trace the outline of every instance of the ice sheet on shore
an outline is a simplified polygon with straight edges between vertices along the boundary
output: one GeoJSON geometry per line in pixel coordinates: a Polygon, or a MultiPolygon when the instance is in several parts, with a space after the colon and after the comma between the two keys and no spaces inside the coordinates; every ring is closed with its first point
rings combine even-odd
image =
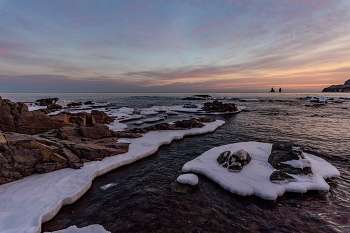
{"type": "Polygon", "coordinates": [[[65,229],[57,231],[51,232],[43,232],[46,233],[110,233],[110,231],[106,231],[101,225],[96,224],[94,225],[90,225],[85,227],[79,228],[75,226],[71,226],[65,229]]]}
{"type": "Polygon", "coordinates": [[[275,169],[268,163],[268,157],[271,151],[272,144],[253,142],[243,142],[226,145],[210,149],[195,159],[186,163],[181,170],[184,172],[192,172],[202,174],[213,180],[221,186],[233,193],[245,196],[254,194],[264,199],[273,200],[287,192],[293,192],[304,193],[310,190],[329,190],[329,186],[324,179],[341,175],[339,171],[334,167],[323,159],[316,156],[304,153],[305,156],[311,163],[313,175],[291,175],[298,181],[280,184],[272,183],[269,178],[271,174],[275,169]],[[243,169],[241,172],[237,173],[228,172],[227,169],[217,163],[217,158],[221,152],[229,150],[233,152],[241,149],[243,149],[249,153],[252,159],[243,169]]]}
{"type": "Polygon", "coordinates": [[[218,120],[207,124],[202,128],[195,128],[186,130],[162,131],[151,131],[140,138],[132,139],[120,139],[119,142],[127,142],[131,143],[127,153],[105,158],[104,160],[85,163],[83,167],[77,170],[69,168],[58,170],[50,173],[40,174],[36,174],[11,183],[0,185],[0,195],[1,199],[0,206],[0,232],[13,233],[24,233],[40,232],[42,222],[46,222],[56,215],[60,208],[64,205],[72,203],[78,199],[90,188],[92,180],[96,177],[106,173],[121,166],[126,165],[150,155],[157,151],[160,145],[171,143],[172,140],[182,138],[186,135],[192,135],[201,134],[214,131],[218,127],[224,124],[224,121],[218,120]]]}

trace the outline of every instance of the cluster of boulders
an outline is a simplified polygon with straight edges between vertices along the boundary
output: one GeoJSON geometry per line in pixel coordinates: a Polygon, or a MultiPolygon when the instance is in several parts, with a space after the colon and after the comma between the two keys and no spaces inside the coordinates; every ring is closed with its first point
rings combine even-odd
{"type": "Polygon", "coordinates": [[[134,133],[138,134],[142,133],[146,133],[150,131],[167,130],[181,130],[195,128],[200,128],[204,127],[204,123],[207,122],[212,122],[217,120],[213,117],[203,117],[201,118],[192,118],[188,120],[184,120],[176,121],[172,124],[168,123],[161,123],[146,127],[142,128],[135,128],[127,131],[119,132],[122,133],[134,133]]]}
{"type": "Polygon", "coordinates": [[[51,118],[51,117],[39,110],[37,111],[29,111],[27,105],[21,102],[15,103],[8,100],[3,100],[0,96],[0,131],[23,133],[24,134],[36,134],[48,131],[49,130],[59,128],[65,126],[64,122],[57,121],[51,118]]]}
{"type": "Polygon", "coordinates": [[[233,103],[222,103],[221,101],[215,100],[213,102],[209,102],[205,103],[204,104],[203,110],[208,113],[217,112],[235,112],[238,110],[235,104],[233,103]]]}
{"type": "Polygon", "coordinates": [[[240,172],[246,164],[247,164],[251,161],[251,157],[248,152],[244,151],[246,150],[241,149],[233,153],[230,152],[232,151],[225,151],[220,154],[217,159],[217,162],[224,167],[228,169],[228,171],[233,172],[240,172]]]}
{"type": "Polygon", "coordinates": [[[43,134],[37,135],[31,135],[8,132],[0,133],[0,184],[9,182],[20,179],[26,176],[36,173],[44,173],[68,167],[77,169],[84,165],[82,164],[89,161],[100,160],[106,157],[128,152],[129,143],[117,143],[118,138],[114,136],[107,126],[103,124],[95,124],[90,126],[80,127],[65,127],[60,129],[52,130],[43,134]]]}
{"type": "Polygon", "coordinates": [[[113,122],[114,118],[107,115],[105,112],[96,110],[92,110],[91,113],[82,112],[76,113],[66,112],[62,112],[56,115],[50,117],[52,119],[59,122],[64,123],[64,125],[73,126],[86,126],[92,124],[101,123],[108,124],[113,122]]]}
{"type": "MultiPolygon", "coordinates": [[[[104,112],[96,110],[92,110],[90,114],[84,112],[75,114],[67,112],[63,112],[57,115],[50,116],[45,113],[51,112],[47,109],[43,110],[29,111],[27,105],[20,102],[16,103],[8,100],[3,100],[0,96],[0,131],[13,132],[25,134],[32,134],[30,135],[39,134],[54,129],[60,128],[66,126],[84,126],[97,123],[110,123],[114,121],[114,118],[109,116],[104,112]]],[[[59,99],[55,98],[47,99],[40,100],[40,105],[51,106],[59,99]]]]}
{"type": "Polygon", "coordinates": [[[268,162],[277,170],[272,173],[270,177],[270,180],[275,183],[281,183],[291,181],[296,181],[290,174],[300,174],[305,175],[312,174],[311,162],[307,159],[305,157],[301,148],[292,144],[291,142],[275,142],[272,146],[271,153],[268,158],[268,162]]]}

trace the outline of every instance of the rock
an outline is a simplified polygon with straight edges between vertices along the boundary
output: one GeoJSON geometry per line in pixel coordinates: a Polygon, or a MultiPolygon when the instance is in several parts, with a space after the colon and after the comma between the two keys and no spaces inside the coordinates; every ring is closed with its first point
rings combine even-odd
{"type": "Polygon", "coordinates": [[[78,135],[81,137],[89,138],[94,139],[98,139],[108,137],[112,137],[112,133],[109,129],[109,127],[105,125],[100,123],[96,123],[96,124],[89,126],[84,127],[80,127],[76,130],[78,130],[78,135]]]}
{"type": "Polygon", "coordinates": [[[114,137],[123,138],[137,138],[142,137],[142,135],[138,133],[136,133],[125,131],[116,131],[118,132],[114,132],[112,133],[114,137]]]}
{"type": "Polygon", "coordinates": [[[68,164],[71,168],[78,169],[82,167],[83,165],[83,164],[79,158],[78,156],[77,156],[71,151],[66,148],[62,148],[62,152],[61,152],[67,160],[68,164]]]}
{"type": "Polygon", "coordinates": [[[175,126],[178,128],[184,128],[188,129],[195,128],[201,128],[205,125],[203,123],[198,120],[194,118],[189,119],[191,120],[186,120],[178,121],[174,122],[175,126]]]}
{"type": "Polygon", "coordinates": [[[247,152],[242,149],[237,151],[232,154],[231,153],[230,151],[225,151],[220,154],[217,159],[217,162],[228,169],[228,171],[233,172],[240,172],[246,164],[247,164],[251,161],[251,157],[248,152],[247,152]]]}
{"type": "Polygon", "coordinates": [[[40,106],[48,106],[53,105],[60,99],[56,98],[47,98],[45,99],[40,99],[35,101],[36,104],[40,106]]]}
{"type": "Polygon", "coordinates": [[[28,106],[23,103],[14,103],[10,101],[6,101],[2,100],[0,107],[0,130],[7,132],[14,132],[26,134],[36,134],[45,132],[49,130],[59,128],[64,126],[64,123],[53,120],[47,115],[40,110],[34,111],[28,111],[28,106]]]}
{"type": "Polygon", "coordinates": [[[69,125],[70,123],[69,119],[70,117],[70,116],[64,113],[60,114],[52,116],[51,115],[51,119],[55,121],[61,122],[66,125],[69,125]]]}
{"type": "Polygon", "coordinates": [[[95,119],[97,123],[103,123],[108,124],[113,122],[114,120],[114,118],[109,116],[104,112],[96,110],[92,110],[91,113],[91,114],[95,119]]]}
{"type": "Polygon", "coordinates": [[[225,151],[223,152],[218,156],[217,161],[219,164],[223,164],[225,161],[226,163],[231,153],[230,151],[225,151]]]}
{"type": "Polygon", "coordinates": [[[71,116],[69,119],[69,122],[77,126],[84,126],[88,125],[86,123],[86,116],[82,115],[84,116],[80,116],[74,115],[75,116],[71,116]]]}
{"type": "Polygon", "coordinates": [[[82,167],[84,161],[102,160],[103,158],[127,152],[129,148],[129,143],[117,143],[118,138],[113,137],[111,132],[108,127],[103,124],[97,124],[90,126],[77,128],[71,127],[66,127],[58,130],[54,130],[41,135],[29,135],[10,132],[5,132],[3,135],[7,142],[0,143],[0,184],[10,182],[37,173],[44,173],[68,167],[76,169],[82,167]],[[71,136],[77,139],[68,141],[59,139],[59,137],[66,138],[71,136]],[[101,139],[93,140],[100,137],[101,139]],[[84,142],[82,140],[90,140],[84,142]]]}
{"type": "Polygon", "coordinates": [[[101,160],[106,157],[113,156],[119,154],[125,153],[127,152],[129,147],[129,143],[115,143],[114,148],[109,147],[105,145],[101,145],[93,143],[79,143],[75,145],[70,149],[81,159],[94,160],[101,160]]]}
{"type": "Polygon", "coordinates": [[[3,135],[1,131],[0,132],[0,143],[6,143],[7,141],[5,137],[3,135]]]}
{"type": "Polygon", "coordinates": [[[183,100],[196,100],[201,99],[199,100],[206,99],[210,99],[213,97],[209,95],[194,95],[192,96],[191,96],[183,98],[183,100]]]}
{"type": "Polygon", "coordinates": [[[271,153],[269,156],[268,161],[273,167],[287,173],[296,174],[303,174],[307,175],[312,173],[311,165],[309,161],[305,157],[300,147],[298,147],[289,142],[275,142],[272,146],[271,153]]]}
{"type": "Polygon", "coordinates": [[[129,131],[129,132],[136,133],[146,133],[150,131],[143,128],[135,128],[130,130],[129,131]]]}
{"type": "Polygon", "coordinates": [[[51,110],[59,110],[63,108],[61,105],[55,104],[50,104],[52,105],[48,105],[47,108],[51,110]]]}
{"type": "Polygon", "coordinates": [[[67,104],[67,107],[71,107],[69,108],[74,107],[81,107],[82,105],[82,103],[80,102],[74,102],[67,104]]]}
{"type": "Polygon", "coordinates": [[[112,131],[109,130],[109,127],[103,124],[99,123],[96,124],[82,127],[66,127],[60,128],[57,132],[57,137],[61,139],[65,139],[69,137],[76,137],[94,139],[106,138],[107,137],[112,137],[112,131]]]}
{"type": "Polygon", "coordinates": [[[227,103],[223,104],[222,102],[215,100],[213,102],[209,102],[204,104],[203,110],[207,112],[207,113],[220,112],[235,112],[238,110],[235,104],[231,103],[227,103]]]}
{"type": "Polygon", "coordinates": [[[78,136],[78,132],[75,127],[64,127],[60,128],[57,132],[57,137],[61,139],[64,139],[70,136],[78,136]]]}
{"type": "Polygon", "coordinates": [[[68,167],[64,165],[61,163],[57,162],[53,162],[51,163],[40,163],[36,164],[35,168],[35,172],[40,173],[46,173],[61,169],[68,167]]]}
{"type": "Polygon", "coordinates": [[[166,130],[173,130],[177,127],[176,126],[168,123],[162,123],[154,125],[147,127],[143,128],[148,131],[166,130]]]}
{"type": "Polygon", "coordinates": [[[201,122],[212,122],[216,121],[216,118],[209,116],[205,117],[199,118],[197,119],[201,122]]]}
{"type": "Polygon", "coordinates": [[[281,183],[292,182],[297,180],[295,178],[280,170],[277,170],[273,172],[270,176],[270,178],[271,182],[280,184],[281,183]]]}

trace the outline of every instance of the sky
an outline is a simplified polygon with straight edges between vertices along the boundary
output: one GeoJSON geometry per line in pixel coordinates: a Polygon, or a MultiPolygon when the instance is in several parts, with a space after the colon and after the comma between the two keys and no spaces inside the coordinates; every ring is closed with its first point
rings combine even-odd
{"type": "Polygon", "coordinates": [[[320,92],[325,87],[335,84],[342,84],[350,78],[350,0],[344,0],[91,0],[0,0],[0,92],[193,92],[267,92],[273,87],[288,92],[320,92]]]}

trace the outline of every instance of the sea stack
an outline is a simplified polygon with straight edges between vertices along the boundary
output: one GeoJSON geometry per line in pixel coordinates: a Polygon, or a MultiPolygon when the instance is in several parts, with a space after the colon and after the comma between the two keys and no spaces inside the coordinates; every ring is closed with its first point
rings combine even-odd
{"type": "Polygon", "coordinates": [[[345,85],[333,85],[329,87],[323,89],[322,92],[350,92],[350,79],[348,80],[343,84],[345,85]]]}

